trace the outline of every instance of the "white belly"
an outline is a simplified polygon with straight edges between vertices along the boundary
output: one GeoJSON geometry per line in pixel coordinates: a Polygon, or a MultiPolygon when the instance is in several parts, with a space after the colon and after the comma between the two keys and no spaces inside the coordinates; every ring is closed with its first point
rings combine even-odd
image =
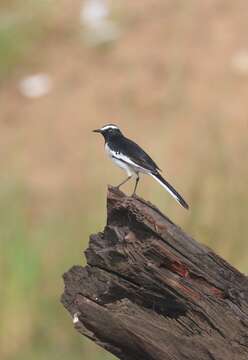
{"type": "Polygon", "coordinates": [[[111,160],[118,166],[122,169],[126,171],[129,177],[130,176],[136,174],[135,170],[134,172],[133,169],[131,167],[121,161],[116,159],[112,157],[111,160]]]}

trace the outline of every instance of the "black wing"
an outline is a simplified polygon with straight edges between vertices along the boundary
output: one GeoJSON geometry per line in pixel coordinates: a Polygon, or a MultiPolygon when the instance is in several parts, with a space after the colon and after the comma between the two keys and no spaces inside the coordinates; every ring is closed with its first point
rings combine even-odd
{"type": "Polygon", "coordinates": [[[128,138],[122,137],[118,140],[118,149],[112,149],[119,152],[130,158],[131,162],[132,161],[139,166],[152,172],[157,172],[157,170],[160,170],[156,163],[152,160],[150,156],[137,144],[128,138]]]}

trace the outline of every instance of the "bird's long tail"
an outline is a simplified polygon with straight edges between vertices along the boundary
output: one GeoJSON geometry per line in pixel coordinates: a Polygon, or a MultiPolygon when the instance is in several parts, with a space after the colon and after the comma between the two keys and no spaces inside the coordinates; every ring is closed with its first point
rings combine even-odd
{"type": "Polygon", "coordinates": [[[174,189],[172,185],[170,185],[158,172],[154,174],[153,173],[149,174],[162,186],[170,193],[170,195],[174,197],[176,201],[186,209],[189,209],[189,206],[179,193],[174,189]]]}

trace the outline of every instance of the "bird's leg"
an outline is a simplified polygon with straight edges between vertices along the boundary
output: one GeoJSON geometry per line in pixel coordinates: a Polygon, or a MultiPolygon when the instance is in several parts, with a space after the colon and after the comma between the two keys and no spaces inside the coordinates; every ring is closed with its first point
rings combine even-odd
{"type": "Polygon", "coordinates": [[[124,184],[132,178],[132,175],[129,175],[126,179],[117,186],[115,187],[118,189],[124,184]]]}
{"type": "Polygon", "coordinates": [[[139,174],[137,174],[136,179],[134,190],[132,195],[135,195],[138,183],[140,178],[139,179],[139,174]]]}

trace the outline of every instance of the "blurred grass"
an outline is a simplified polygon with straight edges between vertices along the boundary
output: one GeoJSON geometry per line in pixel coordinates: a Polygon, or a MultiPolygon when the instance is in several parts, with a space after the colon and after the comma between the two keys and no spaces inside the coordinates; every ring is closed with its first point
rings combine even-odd
{"type": "Polygon", "coordinates": [[[63,288],[61,274],[74,263],[83,263],[82,250],[86,245],[89,231],[86,221],[82,227],[81,222],[87,215],[77,209],[73,212],[61,211],[57,213],[36,217],[32,212],[32,201],[25,187],[17,183],[2,181],[0,187],[0,281],[1,291],[0,305],[1,309],[0,316],[0,358],[11,360],[33,359],[35,354],[35,359],[68,359],[73,353],[73,359],[80,359],[85,357],[89,359],[110,359],[111,357],[100,349],[92,351],[92,346],[91,342],[78,336],[73,329],[73,325],[70,319],[68,327],[68,317],[59,301],[63,288]]]}
{"type": "Polygon", "coordinates": [[[33,44],[41,37],[45,30],[44,25],[44,18],[48,8],[47,9],[48,1],[29,1],[13,0],[9,2],[5,1],[1,2],[0,7],[0,80],[7,77],[14,70],[16,65],[23,61],[32,47],[33,44]]]}
{"type": "MultiPolygon", "coordinates": [[[[192,205],[190,217],[186,220],[185,227],[190,233],[193,233],[197,240],[202,242],[214,249],[219,255],[231,263],[242,272],[247,273],[248,271],[247,252],[242,250],[246,249],[247,224],[248,200],[247,183],[248,173],[246,168],[241,176],[235,169],[234,163],[230,162],[229,151],[221,128],[216,121],[216,119],[209,119],[207,128],[205,133],[210,142],[203,158],[198,154],[200,161],[197,161],[196,173],[192,174],[191,193],[191,201],[192,205]]],[[[236,161],[241,166],[241,159],[237,158],[236,161]]],[[[248,146],[245,147],[244,154],[248,152],[248,146]]]]}

